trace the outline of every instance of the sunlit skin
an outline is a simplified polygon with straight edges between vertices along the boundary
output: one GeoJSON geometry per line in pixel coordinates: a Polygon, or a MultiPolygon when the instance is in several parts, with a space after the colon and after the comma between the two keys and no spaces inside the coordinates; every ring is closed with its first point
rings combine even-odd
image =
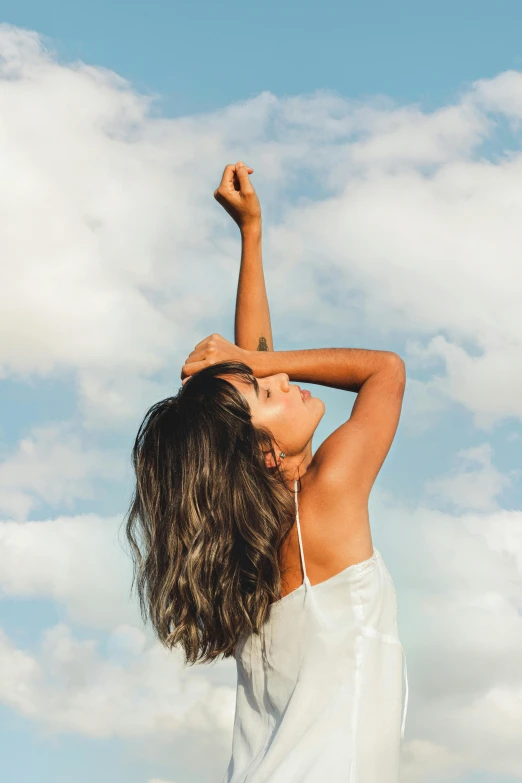
{"type": "MultiPolygon", "coordinates": [[[[305,474],[312,460],[312,441],[313,435],[325,411],[325,404],[320,398],[312,396],[303,400],[299,386],[290,383],[288,373],[277,374],[258,378],[259,390],[259,398],[253,386],[229,375],[225,379],[233,384],[247,399],[251,412],[254,426],[265,425],[271,432],[275,440],[274,449],[284,474],[290,485],[298,478],[305,474]],[[285,455],[284,459],[279,457],[281,450],[285,455]]],[[[273,467],[273,459],[271,453],[265,456],[267,467],[273,467]]]]}

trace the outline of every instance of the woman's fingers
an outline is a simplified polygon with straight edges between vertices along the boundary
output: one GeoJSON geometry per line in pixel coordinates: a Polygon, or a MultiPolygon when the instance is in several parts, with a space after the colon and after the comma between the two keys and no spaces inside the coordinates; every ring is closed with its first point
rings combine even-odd
{"type": "Polygon", "coordinates": [[[220,184],[218,187],[217,191],[221,190],[229,191],[231,186],[233,186],[233,177],[235,169],[235,164],[227,164],[225,167],[220,184]]]}
{"type": "Polygon", "coordinates": [[[235,164],[227,164],[225,167],[220,184],[214,192],[214,198],[221,190],[225,192],[235,191],[234,184],[234,174],[236,174],[239,179],[238,167],[240,163],[244,172],[253,173],[253,169],[245,165],[242,161],[239,161],[235,164]]]}
{"type": "Polygon", "coordinates": [[[208,358],[213,352],[213,347],[219,338],[221,336],[216,333],[213,333],[198,342],[191,353],[187,357],[183,366],[182,365],[181,377],[183,380],[183,376],[188,374],[187,369],[191,375],[192,374],[197,372],[208,364],[208,358]]]}
{"type": "Polygon", "coordinates": [[[184,376],[190,376],[211,365],[224,361],[238,361],[243,362],[247,352],[241,348],[217,333],[213,333],[198,343],[189,355],[182,366],[181,377],[183,381],[184,376]]]}
{"type": "Polygon", "coordinates": [[[191,362],[185,363],[182,367],[181,376],[182,380],[185,375],[189,377],[205,367],[207,364],[206,359],[198,362],[191,362]]]}
{"type": "Polygon", "coordinates": [[[213,333],[213,334],[208,336],[204,338],[196,344],[193,350],[193,352],[195,351],[204,344],[217,337],[217,334],[213,333]]]}
{"type": "Polygon", "coordinates": [[[235,171],[237,178],[238,178],[241,192],[244,193],[253,190],[252,184],[249,178],[249,172],[253,171],[247,167],[241,160],[236,166],[235,171]]]}

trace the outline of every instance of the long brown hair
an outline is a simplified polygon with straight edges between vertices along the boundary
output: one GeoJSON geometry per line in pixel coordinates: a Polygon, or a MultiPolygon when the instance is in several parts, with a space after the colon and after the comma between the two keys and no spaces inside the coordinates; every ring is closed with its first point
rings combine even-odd
{"type": "Polygon", "coordinates": [[[281,597],[280,551],[296,517],[294,499],[277,464],[271,430],[254,425],[247,399],[231,382],[215,376],[229,374],[260,389],[251,368],[242,362],[230,361],[214,364],[194,374],[175,395],[154,404],[147,412],[137,434],[131,455],[137,482],[126,518],[126,531],[134,567],[131,591],[136,584],[143,622],[149,617],[157,637],[166,647],[183,647],[186,663],[210,662],[219,656],[232,657],[242,633],[258,633],[270,610],[270,604],[281,597]],[[271,451],[276,468],[267,468],[263,454],[271,451]]]}

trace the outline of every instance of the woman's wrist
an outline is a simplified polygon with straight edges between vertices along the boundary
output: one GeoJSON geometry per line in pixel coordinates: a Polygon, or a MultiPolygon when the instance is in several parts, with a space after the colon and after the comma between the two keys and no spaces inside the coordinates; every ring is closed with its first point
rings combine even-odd
{"type": "Polygon", "coordinates": [[[281,352],[258,350],[246,350],[245,353],[244,363],[250,366],[255,377],[262,377],[275,374],[277,366],[280,366],[280,359],[274,355],[281,352]]]}
{"type": "Polygon", "coordinates": [[[244,223],[239,227],[241,235],[243,239],[253,237],[258,238],[261,236],[262,228],[262,221],[261,217],[249,220],[244,223]]]}

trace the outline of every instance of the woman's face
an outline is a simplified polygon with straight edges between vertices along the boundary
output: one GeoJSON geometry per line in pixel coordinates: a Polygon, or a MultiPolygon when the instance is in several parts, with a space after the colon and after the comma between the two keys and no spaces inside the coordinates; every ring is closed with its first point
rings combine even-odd
{"type": "Polygon", "coordinates": [[[239,389],[248,401],[255,426],[263,425],[270,429],[276,441],[276,446],[288,456],[301,456],[309,448],[312,437],[325,411],[325,405],[321,399],[307,394],[302,395],[299,385],[289,383],[289,377],[285,372],[256,379],[260,387],[257,395],[253,386],[232,376],[223,376],[239,389]]]}

